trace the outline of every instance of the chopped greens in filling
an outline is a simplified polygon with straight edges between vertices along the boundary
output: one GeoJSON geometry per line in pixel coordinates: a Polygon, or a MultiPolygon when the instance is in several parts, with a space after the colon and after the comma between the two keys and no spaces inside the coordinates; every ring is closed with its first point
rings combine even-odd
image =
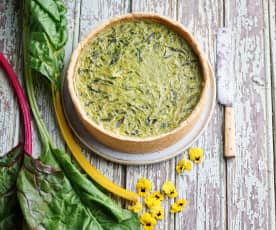
{"type": "Polygon", "coordinates": [[[120,23],[104,31],[86,45],[79,57],[75,71],[74,85],[80,102],[88,117],[101,127],[118,135],[137,137],[149,137],[159,135],[170,131],[174,129],[191,114],[200,97],[202,79],[199,61],[197,57],[184,39],[168,28],[160,24],[152,22],[136,21],[120,23]]]}

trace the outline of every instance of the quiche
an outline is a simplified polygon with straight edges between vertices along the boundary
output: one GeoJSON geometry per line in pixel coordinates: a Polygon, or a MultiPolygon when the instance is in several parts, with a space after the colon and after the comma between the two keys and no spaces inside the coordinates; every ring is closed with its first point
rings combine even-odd
{"type": "MultiPolygon", "coordinates": [[[[163,148],[173,143],[185,134],[185,127],[195,111],[203,102],[203,98],[206,85],[207,74],[205,73],[206,63],[196,42],[183,26],[161,16],[142,14],[130,14],[125,16],[114,19],[95,30],[79,45],[72,57],[67,74],[70,93],[76,110],[81,120],[85,126],[95,138],[113,148],[128,152],[146,152],[160,149],[159,143],[153,140],[158,140],[167,144],[160,146],[163,148]]],[[[192,122],[196,122],[193,118],[192,122]]]]}

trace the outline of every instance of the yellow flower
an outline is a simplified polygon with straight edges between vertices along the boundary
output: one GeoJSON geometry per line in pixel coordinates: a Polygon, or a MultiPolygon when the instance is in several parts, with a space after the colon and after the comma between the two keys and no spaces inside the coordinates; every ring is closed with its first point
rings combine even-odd
{"type": "Polygon", "coordinates": [[[151,189],[151,182],[145,178],[140,178],[137,183],[136,185],[136,189],[139,196],[145,196],[151,189]]]}
{"type": "Polygon", "coordinates": [[[183,210],[187,203],[187,200],[183,199],[180,199],[178,200],[174,203],[171,205],[170,212],[173,213],[179,212],[183,210]]]}
{"type": "Polygon", "coordinates": [[[149,208],[156,206],[160,206],[161,202],[163,199],[162,193],[161,195],[160,192],[155,192],[153,193],[152,193],[146,196],[146,198],[144,200],[145,205],[149,208]]]}
{"type": "Polygon", "coordinates": [[[142,210],[142,206],[141,203],[137,202],[133,204],[128,206],[128,210],[138,213],[139,212],[142,210]]]}
{"type": "Polygon", "coordinates": [[[150,207],[150,212],[152,217],[158,220],[160,220],[164,218],[164,208],[160,206],[155,206],[151,208],[150,207]]]}
{"type": "Polygon", "coordinates": [[[143,229],[146,230],[153,230],[156,223],[156,220],[150,215],[152,214],[145,212],[147,213],[143,213],[140,218],[140,222],[143,226],[143,229]]]}
{"type": "Polygon", "coordinates": [[[179,161],[176,167],[176,172],[179,173],[183,172],[184,170],[189,171],[192,169],[192,163],[189,161],[185,159],[183,159],[179,161]]]}
{"type": "Polygon", "coordinates": [[[200,148],[190,148],[189,151],[189,155],[190,161],[191,159],[194,163],[198,163],[197,164],[201,162],[203,158],[203,150],[200,148]]]}
{"type": "Polygon", "coordinates": [[[170,198],[175,198],[177,195],[178,194],[174,185],[171,181],[166,181],[163,185],[162,187],[162,191],[170,198]]]}
{"type": "Polygon", "coordinates": [[[157,200],[163,201],[164,197],[163,196],[159,191],[156,191],[152,193],[151,192],[150,196],[157,200]]]}

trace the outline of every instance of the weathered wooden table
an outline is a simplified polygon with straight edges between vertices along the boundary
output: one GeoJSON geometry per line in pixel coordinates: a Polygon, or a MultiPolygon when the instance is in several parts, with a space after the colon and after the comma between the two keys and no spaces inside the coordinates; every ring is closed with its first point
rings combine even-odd
{"type": "MultiPolygon", "coordinates": [[[[90,30],[101,22],[113,16],[135,11],[156,12],[179,21],[189,28],[201,44],[213,67],[215,66],[216,50],[216,31],[218,27],[225,25],[231,28],[234,33],[233,41],[235,45],[235,65],[234,69],[237,93],[235,106],[236,114],[237,158],[225,161],[223,155],[222,129],[223,125],[223,108],[217,104],[212,120],[204,133],[194,145],[202,147],[206,151],[203,163],[194,167],[190,173],[179,176],[175,172],[175,166],[180,157],[187,156],[187,151],[175,158],[165,162],[146,166],[125,166],[109,162],[84,149],[91,163],[110,179],[130,190],[134,190],[137,179],[143,176],[151,179],[154,185],[154,189],[160,188],[165,179],[175,182],[180,196],[187,199],[190,203],[182,213],[175,215],[170,215],[167,210],[163,221],[159,222],[156,229],[189,229],[194,230],[209,229],[230,230],[247,229],[275,230],[275,163],[276,119],[274,115],[276,104],[276,96],[275,92],[276,80],[276,38],[275,15],[275,0],[162,0],[67,0],[68,16],[70,36],[66,48],[66,63],[75,46],[90,30]]],[[[19,77],[22,78],[22,40],[20,27],[19,6],[17,0],[0,0],[0,48],[12,64],[19,77]]],[[[6,152],[19,141],[19,115],[14,95],[4,75],[0,71],[0,153],[6,152]]],[[[49,88],[44,83],[36,82],[37,96],[41,112],[53,139],[58,146],[64,146],[54,116],[49,88]]],[[[34,152],[38,152],[40,147],[37,137],[34,133],[34,152]]],[[[169,209],[170,203],[164,202],[165,209],[169,209]]]]}

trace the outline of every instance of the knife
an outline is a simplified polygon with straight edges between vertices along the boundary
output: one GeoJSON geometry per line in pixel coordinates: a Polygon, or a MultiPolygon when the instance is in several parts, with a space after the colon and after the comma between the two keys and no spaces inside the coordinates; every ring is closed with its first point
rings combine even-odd
{"type": "Polygon", "coordinates": [[[224,115],[224,155],[226,158],[235,157],[236,155],[235,128],[235,121],[233,103],[234,105],[234,86],[233,65],[232,67],[233,61],[233,49],[231,43],[231,31],[227,28],[219,28],[217,32],[217,71],[216,76],[217,74],[217,90],[218,100],[221,105],[225,106],[224,115]]]}

